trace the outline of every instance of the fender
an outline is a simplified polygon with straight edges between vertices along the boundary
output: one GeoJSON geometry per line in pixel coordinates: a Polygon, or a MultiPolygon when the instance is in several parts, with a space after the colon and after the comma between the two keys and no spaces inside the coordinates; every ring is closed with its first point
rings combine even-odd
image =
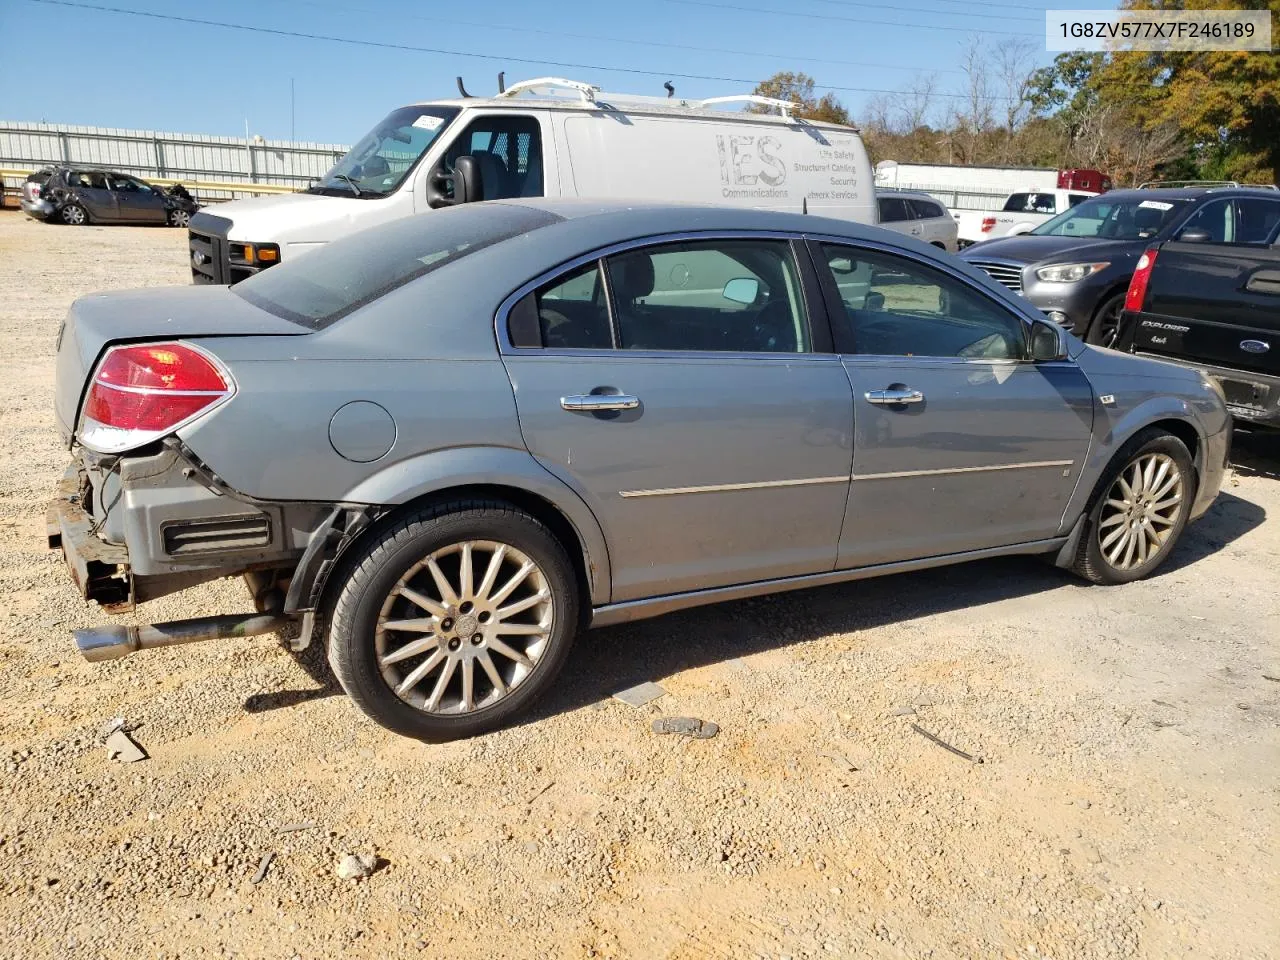
{"type": "Polygon", "coordinates": [[[569,486],[546,470],[528,451],[499,447],[461,447],[430,452],[396,462],[360,482],[343,497],[343,503],[381,506],[405,504],[425,495],[475,485],[512,487],[545,499],[570,522],[583,545],[593,607],[608,603],[611,595],[611,570],[605,537],[597,519],[584,501],[569,486]]]}
{"type": "Polygon", "coordinates": [[[1075,491],[1063,515],[1062,530],[1070,529],[1085,510],[1102,474],[1120,449],[1142,429],[1160,421],[1178,421],[1186,424],[1195,432],[1197,439],[1194,463],[1198,478],[1205,475],[1206,434],[1192,405],[1184,398],[1166,395],[1151,395],[1126,409],[1095,402],[1094,440],[1075,491]]]}

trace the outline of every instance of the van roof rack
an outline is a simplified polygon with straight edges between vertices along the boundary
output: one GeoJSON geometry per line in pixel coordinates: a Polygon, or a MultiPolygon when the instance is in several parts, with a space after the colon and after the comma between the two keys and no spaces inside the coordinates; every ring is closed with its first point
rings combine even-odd
{"type": "Polygon", "coordinates": [[[670,97],[648,97],[641,95],[602,93],[600,87],[589,83],[554,77],[542,77],[513,84],[497,94],[497,98],[511,98],[523,93],[530,93],[537,96],[553,96],[559,93],[574,93],[585,103],[593,104],[610,103],[647,103],[702,108],[728,103],[746,103],[777,108],[783,117],[790,118],[791,112],[800,106],[794,102],[753,94],[732,95],[695,100],[681,99],[673,101],[670,97]]]}
{"type": "Polygon", "coordinates": [[[1233,188],[1241,186],[1239,182],[1230,180],[1204,180],[1188,179],[1186,180],[1163,180],[1149,181],[1139,184],[1138,189],[1180,188],[1187,187],[1211,187],[1222,188],[1229,187],[1233,188]]]}

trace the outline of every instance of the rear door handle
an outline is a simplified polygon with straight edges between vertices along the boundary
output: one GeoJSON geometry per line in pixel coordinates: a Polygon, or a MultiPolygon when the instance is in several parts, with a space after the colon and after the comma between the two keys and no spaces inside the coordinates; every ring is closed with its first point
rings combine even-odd
{"type": "Polygon", "coordinates": [[[1270,270],[1260,270],[1251,275],[1246,284],[1246,290],[1250,292],[1267,294],[1280,295],[1280,271],[1270,270]]]}
{"type": "Polygon", "coordinates": [[[638,397],[621,394],[589,394],[587,395],[572,395],[562,397],[560,402],[563,409],[567,411],[580,411],[591,412],[632,410],[640,407],[640,401],[638,397]]]}
{"type": "Polygon", "coordinates": [[[869,391],[865,393],[866,400],[870,403],[880,405],[915,404],[923,402],[925,398],[921,391],[903,387],[869,391]]]}

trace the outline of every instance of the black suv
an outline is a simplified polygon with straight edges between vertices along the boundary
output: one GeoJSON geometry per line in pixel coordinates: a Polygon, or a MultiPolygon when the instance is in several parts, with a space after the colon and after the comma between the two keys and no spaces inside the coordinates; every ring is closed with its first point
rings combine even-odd
{"type": "Polygon", "coordinates": [[[1204,243],[1257,243],[1266,240],[1267,226],[1280,202],[1280,194],[1275,189],[1218,185],[1114,190],[1089,199],[1026,234],[987,241],[966,248],[960,256],[1031,301],[1053,319],[1093,345],[1115,346],[1126,292],[1140,258],[1149,246],[1176,238],[1204,243]]]}
{"type": "Polygon", "coordinates": [[[1280,428],[1280,195],[1266,201],[1244,202],[1221,199],[1203,208],[1201,214],[1172,240],[1151,246],[1141,257],[1127,296],[1119,335],[1119,348],[1198,369],[1220,386],[1229,409],[1237,419],[1255,427],[1280,428]]]}
{"type": "Polygon", "coordinates": [[[180,184],[165,191],[132,175],[101,169],[72,166],[61,166],[33,173],[24,184],[20,207],[32,218],[77,226],[90,223],[161,224],[185,228],[198,205],[180,184]]]}

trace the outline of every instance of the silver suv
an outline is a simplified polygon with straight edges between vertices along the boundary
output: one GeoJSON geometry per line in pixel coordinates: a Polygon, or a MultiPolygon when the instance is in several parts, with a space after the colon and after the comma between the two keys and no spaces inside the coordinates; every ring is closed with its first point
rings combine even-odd
{"type": "Polygon", "coordinates": [[[1095,583],[1122,583],[1152,573],[1171,552],[1185,524],[1208,509],[1222,482],[1231,422],[1217,389],[1195,371],[1087,347],[984,274],[917,241],[844,221],[730,208],[506,201],[473,204],[364,231],[235,285],[143,290],[83,298],[73,306],[58,340],[56,411],[73,459],[52,509],[52,536],[82,593],[114,611],[218,577],[245,576],[256,608],[244,615],[76,632],[80,650],[92,661],[185,641],[271,632],[297,620],[296,649],[323,635],[337,679],[365,712],[391,730],[432,741],[475,734],[501,723],[546,689],[581,629],[713,602],[997,555],[1044,554],[1095,583]]]}

